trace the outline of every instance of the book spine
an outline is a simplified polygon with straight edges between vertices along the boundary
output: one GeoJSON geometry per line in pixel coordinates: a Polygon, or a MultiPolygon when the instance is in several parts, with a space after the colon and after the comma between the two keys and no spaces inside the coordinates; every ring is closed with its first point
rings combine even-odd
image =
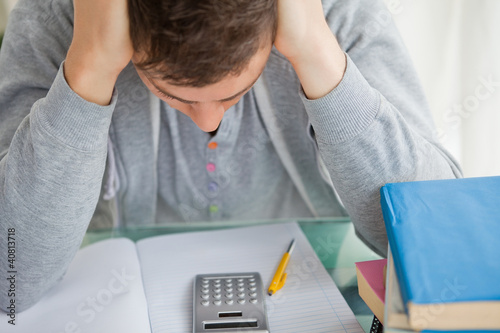
{"type": "Polygon", "coordinates": [[[380,191],[381,197],[381,203],[382,211],[390,248],[392,249],[391,254],[394,262],[394,266],[397,277],[398,278],[405,312],[408,313],[408,309],[407,305],[410,298],[410,293],[408,289],[407,279],[405,277],[404,271],[400,254],[402,250],[398,243],[395,228],[396,220],[393,207],[387,186],[383,186],[380,191]]]}

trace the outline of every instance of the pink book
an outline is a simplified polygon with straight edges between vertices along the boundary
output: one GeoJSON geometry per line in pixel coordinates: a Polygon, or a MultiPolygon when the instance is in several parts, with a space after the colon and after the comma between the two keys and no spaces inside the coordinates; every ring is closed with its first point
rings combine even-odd
{"type": "Polygon", "coordinates": [[[369,261],[359,262],[355,263],[356,267],[358,284],[358,290],[361,297],[379,320],[382,324],[384,319],[385,289],[385,271],[387,264],[387,259],[381,259],[369,261]]]}

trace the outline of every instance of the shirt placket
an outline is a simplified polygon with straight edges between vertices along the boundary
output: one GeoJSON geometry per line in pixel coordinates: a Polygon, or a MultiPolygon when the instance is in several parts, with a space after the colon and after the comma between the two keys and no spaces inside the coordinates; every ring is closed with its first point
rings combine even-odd
{"type": "Polygon", "coordinates": [[[208,214],[211,220],[215,220],[220,219],[221,215],[221,204],[218,196],[220,188],[219,184],[217,180],[220,166],[217,159],[218,155],[219,145],[215,135],[208,143],[206,149],[207,149],[206,158],[206,170],[208,174],[208,181],[206,191],[208,197],[210,202],[208,208],[208,214]]]}

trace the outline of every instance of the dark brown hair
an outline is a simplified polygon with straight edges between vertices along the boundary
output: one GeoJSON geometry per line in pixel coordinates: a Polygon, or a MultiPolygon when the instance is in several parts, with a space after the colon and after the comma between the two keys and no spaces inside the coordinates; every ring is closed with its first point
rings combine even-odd
{"type": "Polygon", "coordinates": [[[219,81],[230,74],[236,75],[246,68],[251,58],[260,48],[273,42],[276,34],[277,24],[277,15],[276,0],[128,0],[130,20],[130,30],[134,51],[146,56],[135,64],[138,68],[149,72],[153,77],[169,81],[169,83],[184,86],[202,87],[219,81]]]}

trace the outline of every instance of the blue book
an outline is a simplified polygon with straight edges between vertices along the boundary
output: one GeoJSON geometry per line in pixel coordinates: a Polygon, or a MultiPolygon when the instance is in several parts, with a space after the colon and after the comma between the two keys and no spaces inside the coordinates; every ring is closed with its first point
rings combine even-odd
{"type": "Polygon", "coordinates": [[[423,181],[388,184],[381,189],[381,204],[396,273],[400,286],[401,295],[410,326],[416,330],[500,330],[500,177],[483,177],[462,179],[423,181]]]}

